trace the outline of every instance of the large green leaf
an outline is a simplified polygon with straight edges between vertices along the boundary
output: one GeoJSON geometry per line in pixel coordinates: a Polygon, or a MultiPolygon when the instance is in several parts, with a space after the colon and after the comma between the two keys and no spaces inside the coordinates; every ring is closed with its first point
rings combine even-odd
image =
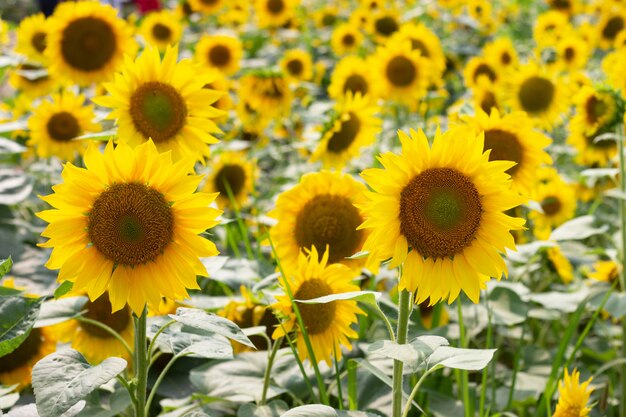
{"type": "Polygon", "coordinates": [[[406,374],[414,373],[425,360],[440,346],[444,346],[449,344],[445,338],[438,336],[421,336],[412,340],[406,344],[399,344],[388,340],[382,341],[377,341],[368,347],[368,352],[403,362],[405,366],[403,370],[406,374]]]}
{"type": "Polygon", "coordinates": [[[87,397],[90,393],[122,372],[126,367],[127,363],[124,359],[116,357],[109,357],[97,366],[91,366],[78,351],[71,349],[65,349],[50,354],[35,364],[32,374],[32,383],[36,400],[37,410],[41,417],[55,417],[60,416],[81,400],[87,397]]]}
{"type": "Polygon", "coordinates": [[[36,320],[43,299],[38,299],[15,296],[0,296],[0,357],[7,355],[18,347],[28,336],[36,320]]]}
{"type": "Polygon", "coordinates": [[[280,400],[276,400],[268,403],[268,404],[260,406],[250,403],[243,404],[239,409],[237,413],[237,417],[279,417],[283,414],[288,411],[289,407],[285,402],[280,400]]]}
{"type": "Polygon", "coordinates": [[[489,307],[491,308],[493,315],[493,324],[502,325],[514,325],[522,323],[526,320],[529,309],[528,304],[522,300],[520,296],[513,290],[502,286],[498,286],[490,292],[488,297],[489,301],[489,307]]]}
{"type": "Polygon", "coordinates": [[[225,318],[198,309],[184,308],[177,308],[177,313],[174,315],[170,315],[171,318],[199,332],[211,334],[216,333],[250,347],[255,348],[254,344],[248,338],[235,323],[225,318]]]}
{"type": "Polygon", "coordinates": [[[432,355],[428,359],[428,367],[432,368],[439,365],[450,368],[465,370],[482,370],[492,359],[496,349],[470,349],[458,348],[447,346],[443,346],[436,349],[432,355]]]}

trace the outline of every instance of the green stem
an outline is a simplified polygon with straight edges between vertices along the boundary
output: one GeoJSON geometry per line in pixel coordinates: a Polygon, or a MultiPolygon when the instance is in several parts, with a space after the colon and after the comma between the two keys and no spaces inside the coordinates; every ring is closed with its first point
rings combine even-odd
{"type": "MultiPolygon", "coordinates": [[[[625,275],[626,271],[626,200],[620,199],[619,210],[620,214],[621,238],[621,270],[619,277],[622,291],[626,291],[626,279],[625,275]]],[[[617,143],[619,151],[620,173],[620,187],[622,192],[626,192],[626,167],[624,151],[623,132],[623,127],[620,123],[617,128],[617,143]]],[[[626,364],[622,365],[621,382],[621,396],[620,407],[622,416],[626,415],[626,364]]],[[[622,341],[622,357],[626,358],[626,315],[622,319],[622,330],[623,334],[622,341]]]]}
{"type": "Polygon", "coordinates": [[[281,337],[275,341],[273,345],[270,353],[268,357],[268,363],[264,375],[264,382],[261,399],[260,398],[259,406],[265,405],[270,381],[271,371],[275,357],[279,348],[282,343],[283,338],[281,337]]]}
{"type": "MultiPolygon", "coordinates": [[[[405,344],[407,337],[409,313],[412,300],[412,295],[409,291],[403,290],[399,292],[399,298],[398,302],[399,308],[399,313],[397,327],[396,338],[397,344],[405,344]]],[[[393,417],[400,417],[402,412],[403,386],[403,362],[398,360],[394,360],[393,367],[392,409],[393,413],[393,417]]]]}
{"type": "Polygon", "coordinates": [[[105,331],[110,334],[118,340],[123,346],[132,358],[133,352],[129,345],[123,338],[120,334],[110,327],[105,324],[98,321],[94,320],[84,317],[78,317],[77,320],[94,326],[99,328],[105,331]]]}
{"type": "MultiPolygon", "coordinates": [[[[481,392],[479,406],[479,412],[481,417],[485,414],[483,414],[486,400],[486,395],[488,383],[488,370],[489,366],[486,366],[482,372],[481,387],[481,392]]],[[[486,344],[485,349],[490,349],[492,345],[493,333],[492,315],[492,311],[489,304],[489,300],[487,296],[483,297],[485,303],[488,315],[488,324],[487,329],[486,344]]]]}
{"type": "Polygon", "coordinates": [[[155,345],[155,343],[160,334],[170,326],[175,323],[176,323],[176,320],[171,320],[161,327],[155,334],[149,344],[148,353],[147,357],[150,364],[152,362],[152,358],[153,352],[155,345]]]}
{"type": "Polygon", "coordinates": [[[248,230],[245,225],[242,218],[236,199],[228,182],[224,179],[223,183],[225,187],[231,206],[235,214],[236,221],[245,246],[248,259],[255,259],[252,251],[250,241],[248,235],[248,230]]]}
{"type": "Polygon", "coordinates": [[[343,395],[342,391],[341,378],[339,364],[337,358],[336,346],[333,346],[333,359],[335,366],[335,370],[337,386],[338,393],[339,409],[339,410],[343,410],[344,405],[343,402],[343,395]]]}
{"type": "Polygon", "coordinates": [[[348,402],[350,410],[358,410],[357,385],[357,369],[358,365],[357,362],[352,359],[348,359],[346,367],[347,367],[348,391],[348,402]]]}
{"type": "Polygon", "coordinates": [[[157,379],[152,387],[150,394],[145,404],[145,413],[146,417],[149,413],[149,410],[153,400],[157,392],[158,388],[164,379],[166,375],[175,362],[180,358],[188,355],[190,353],[183,353],[174,355],[164,368],[159,375],[157,379]]]}
{"type": "Polygon", "coordinates": [[[145,406],[146,402],[147,380],[148,362],[146,341],[147,325],[147,308],[145,305],[141,317],[134,317],[135,325],[135,363],[136,395],[137,404],[135,410],[135,417],[146,417],[146,410],[145,406]]]}
{"type": "MultiPolygon", "coordinates": [[[[464,413],[465,417],[472,417],[473,413],[472,412],[473,407],[470,403],[469,386],[468,374],[467,371],[461,370],[460,375],[462,395],[464,407],[464,413]]],[[[460,334],[460,338],[459,343],[461,348],[467,348],[467,343],[465,329],[463,320],[462,305],[460,296],[457,300],[458,320],[460,334]]]]}
{"type": "Polygon", "coordinates": [[[425,380],[427,376],[431,374],[437,370],[443,367],[438,365],[426,371],[418,381],[414,387],[408,398],[407,403],[402,414],[402,417],[407,417],[411,408],[412,403],[414,398],[417,394],[422,384],[425,380]]]}

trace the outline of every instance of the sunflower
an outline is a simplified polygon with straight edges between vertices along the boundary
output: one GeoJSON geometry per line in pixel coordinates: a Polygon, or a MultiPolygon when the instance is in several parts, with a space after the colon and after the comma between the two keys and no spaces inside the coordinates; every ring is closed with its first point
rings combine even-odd
{"type": "MultiPolygon", "coordinates": [[[[120,357],[130,361],[130,354],[121,342],[110,333],[94,324],[78,320],[69,320],[52,327],[59,336],[59,340],[63,342],[71,342],[71,346],[82,354],[88,362],[95,365],[110,357],[120,357]]],[[[109,327],[117,332],[132,349],[134,341],[134,328],[132,312],[127,304],[120,309],[112,313],[112,307],[108,292],[104,293],[92,301],[88,300],[81,310],[85,311],[83,317],[96,321],[109,327]]]]}
{"type": "Polygon", "coordinates": [[[607,82],[612,86],[620,90],[623,96],[626,96],[626,79],[623,75],[623,69],[626,68],[626,48],[622,48],[607,54],[602,61],[602,67],[603,71],[606,75],[607,82]]]}
{"type": "Polygon", "coordinates": [[[334,167],[339,169],[352,159],[358,157],[361,148],[373,143],[381,129],[382,121],[374,115],[379,111],[377,106],[371,104],[369,100],[359,94],[355,96],[349,94],[336,105],[331,121],[323,132],[320,142],[311,157],[311,161],[322,160],[324,168],[334,167]]]}
{"type": "Polygon", "coordinates": [[[155,46],[163,53],[167,46],[176,44],[180,41],[182,34],[182,27],[174,13],[167,10],[158,11],[150,13],[141,23],[139,31],[148,44],[155,46]]]}
{"type": "Polygon", "coordinates": [[[237,27],[243,25],[249,21],[249,16],[250,12],[249,7],[249,0],[232,0],[228,2],[228,3],[224,12],[219,15],[218,18],[219,23],[226,26],[232,26],[237,27]]]}
{"type": "Polygon", "coordinates": [[[622,7],[612,8],[606,7],[600,17],[600,20],[597,25],[598,35],[598,44],[600,48],[607,49],[612,47],[616,38],[626,27],[626,8],[622,7]]]}
{"type": "Polygon", "coordinates": [[[573,71],[583,69],[586,65],[589,59],[591,52],[585,42],[577,36],[573,35],[569,35],[563,37],[556,46],[556,55],[557,59],[556,64],[560,69],[567,71],[573,71]]]}
{"type": "Polygon", "coordinates": [[[562,252],[558,246],[554,246],[547,249],[547,253],[548,259],[556,272],[561,279],[564,284],[568,284],[572,281],[574,277],[573,272],[573,268],[571,263],[566,256],[564,256],[562,252]]]}
{"type": "Polygon", "coordinates": [[[480,108],[484,113],[489,114],[494,110],[501,110],[502,108],[498,92],[493,85],[486,83],[485,84],[476,86],[472,92],[472,100],[475,111],[476,114],[480,108]]]}
{"type": "Polygon", "coordinates": [[[283,57],[280,62],[280,67],[283,72],[289,81],[310,81],[313,75],[313,62],[310,54],[301,49],[292,49],[285,52],[283,57]]]}
{"type": "Polygon", "coordinates": [[[490,116],[478,109],[475,118],[465,118],[466,123],[474,127],[476,134],[484,131],[484,137],[485,151],[490,150],[489,160],[505,160],[517,163],[506,171],[511,176],[513,188],[521,194],[528,195],[535,184],[536,180],[537,169],[543,164],[550,164],[553,159],[543,150],[552,142],[550,138],[532,128],[532,124],[524,112],[511,113],[501,116],[497,109],[493,109],[490,116]]]}
{"type": "Polygon", "coordinates": [[[331,36],[331,47],[335,55],[341,56],[357,52],[363,41],[363,35],[359,29],[359,27],[351,23],[342,23],[335,28],[331,36]]]}
{"type": "Polygon", "coordinates": [[[609,91],[596,89],[590,86],[583,86],[573,98],[573,102],[577,113],[571,121],[572,130],[587,134],[594,134],[601,128],[615,123],[619,117],[618,104],[616,97],[609,91]]]}
{"type": "Polygon", "coordinates": [[[471,58],[467,63],[463,72],[465,84],[468,88],[473,89],[482,84],[496,84],[499,78],[497,68],[494,64],[482,57],[476,57],[471,58]]]}
{"type": "MultiPolygon", "coordinates": [[[[350,300],[338,300],[327,303],[319,304],[310,304],[298,303],[298,309],[309,338],[316,361],[324,360],[330,367],[332,356],[339,362],[342,357],[342,345],[350,351],[352,347],[349,338],[357,338],[359,334],[351,328],[352,324],[357,322],[357,314],[365,314],[357,305],[356,301],[350,300]]],[[[319,260],[316,247],[312,246],[309,254],[299,253],[296,266],[285,268],[285,280],[280,282],[282,289],[288,284],[294,300],[308,300],[330,295],[359,291],[359,287],[352,283],[353,273],[344,265],[333,263],[328,266],[329,256],[326,251],[319,260]]],[[[271,307],[277,312],[285,316],[286,320],[282,322],[280,327],[276,328],[272,335],[274,339],[285,336],[297,327],[296,315],[289,295],[285,294],[276,297],[278,301],[271,307]]],[[[302,331],[297,331],[296,344],[300,360],[310,359],[305,343],[302,331]]]]}
{"type": "Polygon", "coordinates": [[[246,204],[249,195],[252,191],[255,183],[256,169],[256,165],[255,161],[249,160],[243,154],[236,152],[223,152],[217,160],[212,161],[212,174],[208,176],[207,181],[202,191],[213,193],[219,193],[216,202],[220,208],[230,207],[232,205],[230,193],[239,208],[246,204]]]}
{"type": "Polygon", "coordinates": [[[547,0],[548,6],[553,10],[560,11],[558,12],[564,13],[570,16],[578,12],[581,6],[580,1],[578,0],[547,0]]]}
{"type": "Polygon", "coordinates": [[[494,65],[499,70],[508,70],[515,67],[518,63],[519,59],[513,43],[509,37],[502,37],[490,42],[484,46],[483,53],[486,60],[494,65]]]}
{"type": "Polygon", "coordinates": [[[198,288],[195,275],[207,275],[206,270],[198,258],[218,254],[215,244],[197,235],[220,222],[215,219],[222,212],[208,207],[216,198],[215,194],[194,193],[202,177],[188,174],[193,171],[194,160],[188,158],[173,164],[170,152],[160,154],[151,140],[133,149],[121,142],[114,150],[112,141],[108,143],[103,156],[94,145],[90,146],[84,156],[85,168],[78,168],[70,163],[66,164],[62,173],[65,183],[54,186],[54,194],[41,198],[55,208],[38,213],[39,217],[50,223],[41,235],[51,239],[40,246],[54,248],[46,267],[60,269],[58,281],[74,281],[74,291],[86,291],[93,302],[108,289],[113,311],[119,311],[127,303],[136,314],[140,315],[146,303],[158,306],[162,296],[176,300],[188,297],[186,288],[198,288]]]}
{"type": "Polygon", "coordinates": [[[30,60],[42,64],[46,64],[46,59],[44,52],[46,48],[47,36],[47,24],[45,16],[41,13],[37,13],[22,20],[16,32],[17,40],[15,48],[15,52],[25,55],[30,60]]]}
{"type": "Polygon", "coordinates": [[[136,51],[136,44],[134,40],[131,27],[122,19],[117,16],[117,11],[113,7],[90,1],[64,2],[57,7],[54,14],[49,20],[47,42],[45,54],[50,64],[49,70],[52,76],[66,79],[70,82],[86,85],[112,79],[114,74],[121,66],[125,55],[134,55],[136,51]]]}
{"type": "Polygon", "coordinates": [[[402,42],[408,40],[411,44],[411,48],[420,52],[421,56],[425,58],[429,61],[432,68],[431,73],[431,84],[436,84],[441,78],[446,68],[445,58],[440,40],[435,33],[434,33],[423,24],[405,23],[400,27],[399,31],[394,34],[390,42],[402,42]]]}
{"type": "Polygon", "coordinates": [[[569,33],[573,31],[568,19],[567,15],[557,11],[552,10],[543,13],[537,17],[535,25],[533,29],[533,37],[538,47],[542,47],[551,45],[555,45],[564,33],[569,33]]]}
{"type": "Polygon", "coordinates": [[[196,47],[195,56],[196,61],[208,67],[217,69],[226,75],[231,75],[235,73],[239,70],[242,53],[242,45],[240,40],[234,37],[223,35],[205,35],[200,40],[196,47]]]}
{"type": "Polygon", "coordinates": [[[540,204],[542,211],[532,210],[529,214],[529,219],[533,220],[534,226],[533,233],[540,239],[548,239],[552,229],[573,218],[576,210],[576,197],[575,190],[561,179],[558,177],[547,181],[549,182],[539,184],[533,194],[533,199],[540,204]]]}
{"type": "Polygon", "coordinates": [[[299,254],[313,246],[321,251],[329,247],[327,255],[329,263],[343,263],[358,272],[364,265],[369,269],[375,269],[376,265],[369,262],[369,258],[353,259],[345,259],[360,251],[368,233],[362,230],[356,230],[357,226],[362,223],[364,219],[352,203],[363,203],[364,185],[354,179],[350,175],[336,172],[322,171],[303,175],[299,184],[279,195],[274,209],[268,214],[279,221],[269,231],[281,264],[292,265],[297,264],[299,254]]]}
{"type": "Polygon", "coordinates": [[[188,0],[189,5],[193,11],[201,13],[205,15],[213,15],[228,3],[223,0],[188,0]]]}
{"type": "Polygon", "coordinates": [[[504,172],[512,166],[511,162],[489,160],[489,153],[484,151],[484,135],[478,135],[469,127],[459,126],[443,134],[437,131],[431,148],[423,131],[411,131],[411,136],[399,131],[403,154],[385,153],[378,158],[384,169],[366,169],[361,175],[374,191],[366,193],[367,203],[357,204],[366,219],[359,229],[372,229],[362,249],[370,252],[370,257],[379,260],[391,259],[391,268],[404,264],[398,289],[413,291],[418,304],[429,298],[431,306],[443,299],[453,302],[462,289],[474,303],[478,303],[481,291],[489,277],[500,278],[508,270],[500,255],[506,248],[515,249],[515,243],[509,230],[522,230],[524,219],[508,217],[504,212],[526,201],[510,189],[510,176],[504,172]]]}
{"type": "Polygon", "coordinates": [[[45,100],[37,107],[27,123],[31,132],[27,143],[35,148],[38,156],[44,158],[55,156],[66,161],[72,161],[77,154],[83,155],[87,142],[73,139],[88,132],[96,132],[100,130],[100,126],[93,122],[95,116],[92,105],[85,105],[85,97],[68,91],[64,91],[53,95],[50,100],[45,100]]]}
{"type": "Polygon", "coordinates": [[[603,282],[613,283],[614,281],[619,279],[620,269],[620,265],[616,262],[612,260],[602,260],[594,263],[593,267],[594,271],[587,274],[588,277],[595,280],[603,282]]]}
{"type": "Polygon", "coordinates": [[[535,64],[531,63],[524,66],[510,77],[509,83],[503,91],[507,92],[508,103],[513,111],[524,111],[532,117],[539,127],[549,130],[556,124],[560,123],[562,114],[567,110],[569,101],[568,97],[569,91],[559,76],[550,71],[535,64]]]}
{"type": "Polygon", "coordinates": [[[262,71],[264,72],[251,72],[247,74],[240,79],[238,97],[246,97],[246,104],[257,113],[262,114],[264,118],[272,119],[279,118],[290,113],[293,94],[286,81],[285,77],[282,73],[262,71]]]}
{"type": "Polygon", "coordinates": [[[216,109],[224,111],[224,115],[220,118],[217,119],[219,123],[228,119],[228,115],[227,111],[233,108],[234,105],[229,93],[230,89],[230,82],[226,76],[218,70],[214,69],[209,69],[210,75],[213,79],[209,84],[205,84],[204,88],[211,90],[217,91],[223,94],[213,105],[216,109]]]}
{"type": "Polygon", "coordinates": [[[575,368],[570,376],[565,368],[563,380],[559,381],[558,387],[559,393],[559,397],[555,412],[552,417],[587,417],[591,410],[587,405],[590,395],[594,389],[588,387],[593,378],[590,378],[581,384],[579,381],[580,375],[575,368]]]}
{"type": "Polygon", "coordinates": [[[339,60],[331,76],[331,80],[328,89],[328,95],[337,101],[349,93],[356,95],[368,96],[373,102],[381,95],[380,87],[369,68],[370,62],[356,56],[348,56],[339,60]]]}
{"type": "Polygon", "coordinates": [[[7,386],[15,384],[19,384],[18,389],[23,389],[31,383],[32,367],[41,359],[55,351],[57,342],[54,332],[47,328],[33,328],[23,342],[14,350],[10,353],[2,357],[0,361],[0,384],[7,386]]]}
{"type": "Polygon", "coordinates": [[[336,6],[332,5],[328,5],[316,10],[313,14],[313,19],[317,28],[326,28],[333,27],[337,23],[338,19],[339,10],[336,6]]]}
{"type": "Polygon", "coordinates": [[[6,21],[5,21],[0,18],[0,46],[3,46],[9,43],[9,34],[10,30],[9,26],[6,21]]]}
{"type": "MultiPolygon", "coordinates": [[[[427,299],[418,305],[419,310],[419,314],[421,322],[425,329],[430,330],[434,328],[435,306],[430,304],[429,300],[427,299]]],[[[449,315],[446,308],[442,305],[440,308],[438,323],[436,327],[448,325],[449,321],[449,315]]]]}
{"type": "Polygon", "coordinates": [[[60,84],[57,80],[48,74],[44,68],[30,64],[22,63],[9,73],[9,77],[8,81],[11,86],[22,94],[30,98],[38,98],[49,94],[60,84]]]}
{"type": "Polygon", "coordinates": [[[400,29],[400,23],[398,13],[388,9],[386,10],[379,10],[374,12],[369,22],[370,26],[368,31],[372,34],[377,42],[384,43],[395,33],[400,29]]]}
{"type": "Polygon", "coordinates": [[[201,161],[210,154],[208,144],[218,143],[212,134],[221,132],[212,119],[224,114],[210,105],[220,97],[220,93],[203,87],[213,81],[209,73],[205,72],[200,73],[189,61],[176,62],[179,47],[168,47],[161,62],[158,50],[154,47],[148,47],[139,58],[125,61],[123,72],[115,76],[115,81],[103,84],[110,95],[97,97],[93,101],[102,106],[114,109],[107,118],[115,119],[119,127],[118,135],[121,142],[129,143],[133,147],[152,139],[161,152],[171,149],[174,160],[178,160],[184,157],[192,157],[201,161]]]}
{"type": "Polygon", "coordinates": [[[400,43],[390,42],[377,50],[374,60],[377,67],[375,70],[380,82],[384,89],[383,97],[395,100],[414,107],[416,106],[418,101],[425,96],[430,78],[430,71],[431,65],[425,57],[421,56],[420,50],[413,50],[409,41],[400,43]]]}
{"type": "Polygon", "coordinates": [[[259,28],[277,28],[287,24],[295,15],[295,9],[299,2],[298,0],[255,0],[254,4],[259,28]]]}

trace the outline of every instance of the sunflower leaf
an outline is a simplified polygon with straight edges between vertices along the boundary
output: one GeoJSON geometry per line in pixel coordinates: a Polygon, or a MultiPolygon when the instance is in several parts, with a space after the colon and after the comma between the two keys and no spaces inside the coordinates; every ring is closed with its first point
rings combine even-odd
{"type": "Polygon", "coordinates": [[[309,304],[320,304],[327,303],[340,300],[351,300],[363,302],[370,305],[377,305],[377,301],[381,296],[381,292],[367,291],[355,291],[353,292],[349,292],[333,294],[315,298],[312,299],[302,300],[297,299],[293,300],[300,303],[309,304]]]}
{"type": "Polygon", "coordinates": [[[328,406],[317,404],[311,404],[313,405],[308,405],[297,407],[281,415],[281,417],[371,417],[378,415],[360,411],[350,411],[336,410],[328,406]]]}
{"type": "Polygon", "coordinates": [[[608,225],[602,225],[598,227],[594,227],[593,224],[595,220],[593,216],[589,215],[581,216],[564,223],[552,231],[550,236],[550,240],[558,241],[567,240],[580,240],[585,239],[591,236],[606,233],[609,229],[608,225]]]}
{"type": "Polygon", "coordinates": [[[445,338],[438,336],[421,336],[412,340],[406,344],[399,344],[388,340],[382,341],[377,341],[370,345],[368,349],[369,353],[380,355],[384,357],[401,361],[405,364],[404,373],[409,374],[416,372],[420,366],[438,347],[450,344],[445,338]]]}
{"type": "Polygon", "coordinates": [[[0,278],[7,274],[11,269],[13,264],[12,258],[10,256],[6,259],[4,259],[0,260],[0,278]]]}
{"type": "Polygon", "coordinates": [[[73,282],[69,281],[64,281],[54,292],[54,298],[57,299],[68,293],[68,292],[72,290],[73,286],[73,282]]]}
{"type": "Polygon", "coordinates": [[[465,370],[482,370],[492,359],[496,349],[468,349],[445,346],[441,346],[427,359],[428,367],[432,368],[439,365],[450,368],[465,370]]]}
{"type": "Polygon", "coordinates": [[[40,312],[34,327],[39,328],[58,324],[77,317],[81,312],[87,301],[87,296],[79,296],[77,297],[73,297],[47,301],[42,304],[40,312]]]}
{"type": "Polygon", "coordinates": [[[41,306],[43,299],[38,299],[15,296],[0,296],[0,357],[7,355],[17,348],[28,336],[33,327],[41,306]]]}
{"type": "Polygon", "coordinates": [[[198,309],[186,308],[181,307],[177,309],[177,314],[168,316],[184,325],[203,333],[214,334],[216,333],[250,347],[255,348],[255,346],[236,324],[225,318],[198,309]]]}
{"type": "Polygon", "coordinates": [[[55,417],[60,416],[99,387],[105,384],[123,371],[128,364],[124,359],[116,357],[109,357],[97,366],[91,366],[78,351],[71,349],[65,349],[53,353],[40,360],[34,367],[32,373],[32,383],[36,401],[37,411],[41,417],[55,417]]]}
{"type": "Polygon", "coordinates": [[[30,177],[25,174],[23,170],[11,168],[0,169],[0,204],[5,205],[11,205],[19,203],[29,197],[33,188],[33,183],[30,177]]]}
{"type": "Polygon", "coordinates": [[[10,140],[6,138],[0,137],[0,155],[9,155],[18,154],[24,152],[26,148],[14,141],[10,140]]]}
{"type": "Polygon", "coordinates": [[[283,413],[287,412],[289,408],[287,404],[283,401],[279,400],[275,400],[265,405],[259,406],[255,404],[249,403],[243,404],[239,409],[237,413],[237,417],[280,417],[283,413]]]}

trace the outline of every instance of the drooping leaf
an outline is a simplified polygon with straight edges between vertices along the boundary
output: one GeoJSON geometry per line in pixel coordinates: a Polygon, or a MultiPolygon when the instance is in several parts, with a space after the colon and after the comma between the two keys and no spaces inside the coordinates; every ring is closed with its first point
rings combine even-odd
{"type": "Polygon", "coordinates": [[[17,296],[0,296],[0,357],[7,355],[14,350],[28,337],[37,317],[43,299],[36,299],[17,296]]]}
{"type": "Polygon", "coordinates": [[[407,374],[416,372],[420,365],[440,346],[444,346],[449,344],[445,338],[437,336],[420,336],[405,344],[399,344],[388,340],[375,342],[368,347],[368,352],[380,355],[385,357],[403,362],[405,366],[403,372],[407,374]]]}
{"type": "Polygon", "coordinates": [[[248,338],[235,323],[225,318],[198,309],[184,308],[182,307],[177,309],[176,315],[169,315],[171,318],[198,331],[210,334],[216,333],[243,344],[250,347],[255,348],[254,344],[248,338]]]}
{"type": "Polygon", "coordinates": [[[429,368],[439,365],[450,368],[465,370],[482,370],[492,359],[496,349],[466,349],[447,346],[443,346],[436,349],[432,355],[428,359],[428,364],[429,368]]]}

